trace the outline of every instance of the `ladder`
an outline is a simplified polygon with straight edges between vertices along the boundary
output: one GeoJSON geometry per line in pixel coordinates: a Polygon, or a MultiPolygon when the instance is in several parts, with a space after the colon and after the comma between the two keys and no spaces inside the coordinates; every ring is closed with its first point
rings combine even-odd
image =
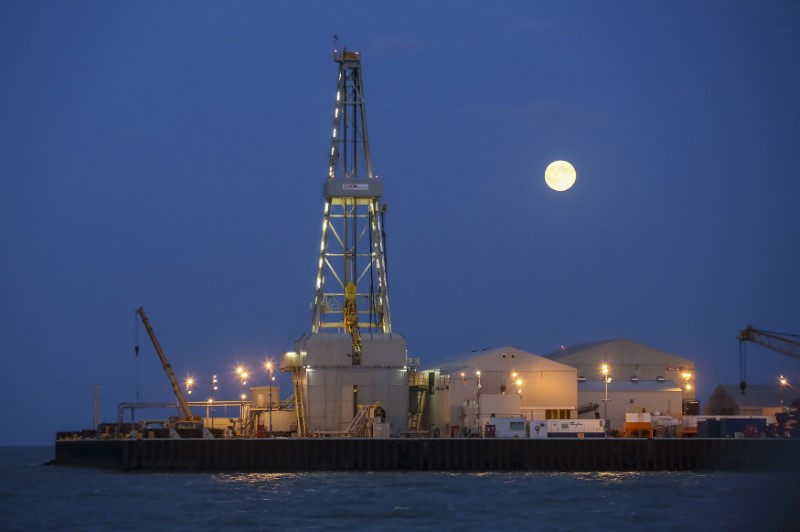
{"type": "Polygon", "coordinates": [[[293,390],[294,405],[297,421],[297,431],[299,437],[305,437],[307,433],[305,407],[305,399],[302,370],[303,368],[297,365],[292,366],[293,390]]]}

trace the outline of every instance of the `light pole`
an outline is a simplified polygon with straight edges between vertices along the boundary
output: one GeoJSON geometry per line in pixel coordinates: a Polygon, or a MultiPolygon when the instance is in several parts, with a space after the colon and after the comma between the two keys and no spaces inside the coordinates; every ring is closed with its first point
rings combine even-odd
{"type": "Polygon", "coordinates": [[[607,425],[608,421],[607,410],[608,400],[608,384],[611,380],[611,377],[609,376],[610,368],[608,364],[604,363],[601,366],[601,371],[605,385],[604,411],[604,418],[607,425]]]}
{"type": "Polygon", "coordinates": [[[272,385],[274,378],[273,365],[271,361],[267,361],[265,364],[265,368],[269,371],[269,392],[268,396],[269,402],[269,437],[272,437],[272,385]]]}
{"type": "Polygon", "coordinates": [[[210,401],[212,405],[211,412],[212,418],[215,414],[215,408],[213,404],[215,397],[215,393],[218,389],[218,380],[217,375],[213,375],[211,383],[211,399],[210,401]]]}
{"type": "Polygon", "coordinates": [[[689,396],[692,389],[692,384],[689,382],[692,376],[692,373],[688,371],[682,373],[682,377],[684,380],[684,392],[682,402],[682,414],[685,415],[687,414],[687,401],[689,396]]]}
{"type": "Polygon", "coordinates": [[[784,408],[784,390],[785,386],[789,383],[785,376],[781,375],[779,379],[780,385],[780,399],[781,409],[783,412],[784,408]]]}
{"type": "Polygon", "coordinates": [[[248,374],[246,370],[243,366],[238,366],[236,371],[239,376],[240,380],[241,406],[240,404],[240,427],[242,430],[242,435],[244,431],[244,401],[245,403],[244,385],[246,385],[247,381],[248,374]]]}
{"type": "Polygon", "coordinates": [[[214,428],[214,422],[215,408],[214,404],[215,392],[218,388],[217,383],[217,375],[213,375],[211,381],[211,393],[209,398],[207,402],[206,411],[206,418],[209,428],[214,428]]]}

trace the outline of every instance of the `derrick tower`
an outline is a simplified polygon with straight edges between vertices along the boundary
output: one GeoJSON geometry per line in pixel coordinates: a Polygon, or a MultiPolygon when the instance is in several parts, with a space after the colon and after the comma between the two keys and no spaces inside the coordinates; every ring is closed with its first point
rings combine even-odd
{"type": "Polygon", "coordinates": [[[327,173],[323,185],[324,206],[311,329],[295,342],[295,350],[284,355],[281,368],[292,372],[298,434],[347,432],[379,401],[386,414],[386,420],[393,430],[406,430],[409,410],[408,384],[410,367],[405,339],[392,331],[389,306],[384,228],[385,207],[382,200],[382,182],[373,172],[369,146],[360,52],[334,50],[333,58],[338,67],[338,74],[327,173]]]}
{"type": "MultiPolygon", "coordinates": [[[[340,329],[357,336],[363,332],[391,333],[383,223],[385,207],[382,203],[382,183],[373,173],[369,147],[366,113],[359,52],[334,51],[334,60],[338,65],[338,76],[327,180],[324,185],[324,210],[312,324],[312,334],[324,329],[340,329]]],[[[359,365],[357,337],[353,341],[353,365],[359,365]]]]}

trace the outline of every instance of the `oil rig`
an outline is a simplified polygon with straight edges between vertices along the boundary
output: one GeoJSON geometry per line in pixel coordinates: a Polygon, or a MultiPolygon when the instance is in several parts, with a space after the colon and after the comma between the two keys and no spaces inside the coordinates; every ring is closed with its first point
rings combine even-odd
{"type": "MultiPolygon", "coordinates": [[[[55,463],[135,471],[437,471],[608,471],[729,470],[798,471],[797,439],[655,438],[648,424],[647,437],[613,438],[571,427],[605,426],[605,419],[571,419],[587,412],[576,405],[580,369],[510,347],[475,352],[440,369],[419,371],[419,359],[409,357],[405,337],[392,331],[384,226],[386,213],[381,180],[374,174],[370,154],[360,52],[343,50],[332,52],[338,71],[327,175],[322,184],[323,212],[311,326],[281,358],[280,369],[292,374],[292,397],[281,403],[279,389],[273,386],[273,365],[268,361],[269,387],[251,387],[249,401],[244,393],[247,373],[240,368],[241,398],[237,401],[217,401],[214,375],[211,400],[192,404],[183,392],[142,308],[137,310],[159,356],[176,398],[179,416],[166,420],[133,419],[137,408],[174,408],[176,403],[122,403],[119,408],[119,423],[97,428],[81,432],[57,433],[55,463]],[[213,409],[239,408],[239,419],[217,418],[213,409]],[[122,423],[125,409],[131,411],[131,424],[122,423]],[[206,408],[205,418],[194,415],[192,409],[206,408]],[[423,413],[429,430],[423,430],[423,413]]],[[[739,341],[756,341],[743,333],[739,341]]],[[[638,371],[628,388],[640,381],[638,371]]],[[[592,364],[590,357],[574,364],[592,364]]]]}
{"type": "Polygon", "coordinates": [[[94,432],[106,438],[135,437],[214,438],[218,437],[327,436],[388,438],[402,433],[419,432],[428,384],[427,374],[418,372],[419,359],[408,358],[406,339],[391,329],[384,223],[386,214],[381,180],[373,172],[369,143],[360,52],[334,49],[333,55],[338,71],[327,175],[323,182],[323,217],[310,331],[295,341],[295,350],[283,354],[279,369],[291,373],[293,393],[286,401],[280,401],[280,389],[274,385],[273,364],[268,361],[269,386],[251,387],[245,395],[247,374],[242,366],[236,369],[243,391],[239,400],[221,401],[214,397],[217,376],[213,376],[212,395],[208,402],[188,402],[193,383],[188,378],[184,394],[141,306],[136,312],[149,334],[177,400],[178,416],[162,419],[135,419],[136,410],[174,408],[176,403],[122,403],[118,408],[118,423],[101,423],[96,419],[94,432]],[[238,419],[214,416],[216,409],[239,409],[238,419]],[[206,410],[206,417],[194,416],[191,408],[206,410]],[[130,423],[124,422],[125,411],[130,411],[130,423]]]}
{"type": "Polygon", "coordinates": [[[295,342],[295,350],[282,356],[281,370],[292,372],[294,405],[297,418],[297,432],[301,437],[308,434],[353,435],[369,423],[374,431],[406,430],[409,414],[409,379],[413,380],[418,362],[408,358],[406,339],[392,331],[384,229],[386,211],[381,180],[374,174],[370,152],[360,52],[334,49],[333,58],[338,65],[338,73],[327,177],[323,184],[323,212],[311,330],[295,342]],[[373,425],[372,418],[376,406],[386,414],[373,425]]]}

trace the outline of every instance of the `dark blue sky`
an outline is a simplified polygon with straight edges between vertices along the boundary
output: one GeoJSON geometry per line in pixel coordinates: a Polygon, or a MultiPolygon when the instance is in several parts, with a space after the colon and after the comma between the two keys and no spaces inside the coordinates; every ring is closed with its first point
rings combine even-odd
{"type": "MultiPolygon", "coordinates": [[[[334,33],[347,48],[361,50],[373,165],[384,182],[393,326],[425,366],[468,349],[510,345],[541,355],[564,345],[624,337],[695,360],[701,402],[718,384],[739,382],[737,332],[748,324],[789,333],[800,333],[800,184],[796,158],[800,152],[800,5],[790,1],[566,2],[403,2],[36,2],[0,1],[0,238],[0,323],[2,444],[51,442],[55,431],[91,427],[94,384],[102,385],[102,419],[113,422],[118,402],[136,399],[137,380],[141,400],[172,400],[170,388],[143,328],[139,326],[140,359],[134,357],[136,307],[143,305],[177,374],[200,378],[203,398],[211,375],[219,374],[224,398],[239,395],[232,369],[239,362],[255,370],[268,355],[277,360],[310,325],[336,77],[331,54],[334,33]],[[569,192],[554,193],[543,183],[545,165],[559,158],[574,163],[579,180],[569,192]]],[[[748,381],[770,384],[781,372],[800,384],[800,362],[751,346],[748,381]]],[[[284,397],[290,393],[289,380],[281,376],[284,397]]]]}

